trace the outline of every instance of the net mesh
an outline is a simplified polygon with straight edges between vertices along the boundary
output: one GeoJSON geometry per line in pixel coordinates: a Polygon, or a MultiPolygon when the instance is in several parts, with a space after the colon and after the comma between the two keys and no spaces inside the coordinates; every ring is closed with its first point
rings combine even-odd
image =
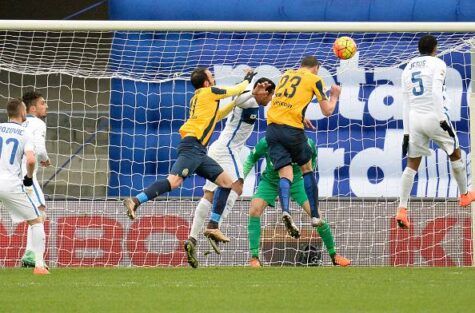
{"type": "MultiPolygon", "coordinates": [[[[206,66],[213,70],[218,85],[231,85],[240,81],[247,66],[255,68],[259,77],[266,76],[277,82],[284,69],[297,67],[303,55],[316,55],[323,64],[320,73],[328,87],[337,81],[343,88],[337,111],[329,118],[324,118],[316,105],[310,104],[306,115],[317,125],[317,131],[306,134],[317,141],[321,211],[332,227],[339,253],[351,258],[356,265],[467,265],[471,263],[471,222],[469,210],[460,210],[451,199],[457,196],[457,188],[444,152],[433,145],[433,154],[423,160],[411,195],[424,198],[411,204],[414,229],[405,233],[397,230],[393,222],[400,179],[404,164],[401,160],[402,111],[399,87],[402,69],[407,61],[417,55],[417,43],[421,33],[322,33],[194,32],[0,31],[0,101],[19,96],[32,88],[42,92],[50,108],[47,118],[47,147],[53,166],[39,171],[39,177],[48,200],[50,216],[49,223],[48,262],[60,266],[94,265],[186,265],[181,247],[191,224],[192,213],[202,192],[203,179],[196,176],[186,180],[183,187],[169,194],[165,199],[148,205],[139,213],[140,221],[130,223],[124,218],[120,204],[112,200],[135,194],[157,179],[165,177],[176,158],[176,147],[179,141],[178,129],[188,117],[188,103],[194,91],[188,81],[190,72],[197,66],[206,66]],[[343,35],[352,37],[358,45],[358,55],[347,61],[336,60],[331,48],[335,39],[343,35]]],[[[470,33],[436,33],[440,56],[448,65],[446,86],[451,117],[456,127],[465,160],[469,160],[468,92],[470,88],[470,33]]],[[[318,248],[323,264],[331,264],[320,240],[299,207],[293,206],[293,213],[305,234],[299,242],[286,237],[276,209],[268,208],[262,220],[262,258],[267,265],[297,264],[309,244],[318,248]]],[[[224,228],[234,241],[224,248],[223,256],[202,256],[208,249],[205,241],[200,241],[199,258],[202,265],[244,265],[248,257],[247,222],[249,203],[245,198],[238,201],[224,228]]],[[[16,265],[26,242],[23,223],[18,228],[10,223],[4,207],[1,212],[0,241],[6,252],[0,256],[0,264],[16,265]]],[[[265,132],[265,112],[262,108],[253,134],[241,152],[242,160],[265,132]]],[[[245,181],[244,197],[251,197],[265,163],[260,163],[245,181]]],[[[211,141],[216,139],[225,123],[219,123],[211,141]]]]}

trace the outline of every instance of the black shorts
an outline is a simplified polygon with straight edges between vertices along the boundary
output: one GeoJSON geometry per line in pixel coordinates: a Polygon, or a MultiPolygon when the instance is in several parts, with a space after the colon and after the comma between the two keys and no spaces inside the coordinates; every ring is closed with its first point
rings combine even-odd
{"type": "Polygon", "coordinates": [[[301,129],[285,125],[271,124],[267,126],[266,135],[266,139],[268,146],[269,155],[273,163],[275,169],[278,170],[283,167],[292,163],[296,163],[301,166],[307,163],[312,157],[312,151],[308,143],[308,139],[303,129],[301,129]]]}
{"type": "Polygon", "coordinates": [[[199,142],[196,137],[184,137],[178,146],[178,156],[171,170],[170,174],[176,175],[185,178],[190,176],[195,173],[204,178],[214,182],[216,179],[223,171],[222,167],[215,161],[207,155],[206,147],[199,142]]]}

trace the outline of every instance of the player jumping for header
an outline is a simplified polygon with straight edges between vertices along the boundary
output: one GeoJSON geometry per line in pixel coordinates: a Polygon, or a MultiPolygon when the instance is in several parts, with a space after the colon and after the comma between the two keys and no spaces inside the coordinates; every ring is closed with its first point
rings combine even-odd
{"type": "Polygon", "coordinates": [[[445,62],[436,57],[437,49],[437,39],[430,35],[425,35],[419,40],[418,48],[421,55],[409,61],[402,74],[403,108],[403,120],[404,136],[402,150],[403,157],[407,155],[407,165],[402,175],[400,191],[400,200],[396,218],[398,225],[403,228],[410,228],[410,223],[407,215],[408,207],[408,201],[416,173],[421,161],[421,156],[430,156],[429,143],[431,139],[435,142],[450,156],[452,174],[456,181],[460,192],[459,205],[465,207],[475,200],[475,193],[467,189],[467,178],[466,167],[462,157],[458,139],[449,117],[447,109],[444,105],[444,98],[443,93],[446,74],[446,66],[445,62]]]}
{"type": "Polygon", "coordinates": [[[340,86],[332,85],[330,92],[330,99],[328,100],[324,92],[324,85],[322,79],[317,75],[320,64],[314,56],[308,56],[303,58],[299,69],[286,71],[279,82],[267,116],[267,123],[266,138],[269,148],[269,154],[273,164],[279,175],[279,197],[283,214],[283,220],[289,234],[296,239],[300,236],[299,230],[293,221],[289,211],[290,199],[290,192],[293,179],[292,163],[296,163],[302,170],[305,189],[309,201],[313,227],[317,226],[320,220],[317,206],[318,202],[317,184],[311,163],[312,153],[305,134],[303,123],[307,106],[315,95],[322,111],[325,116],[330,116],[334,110],[341,91],[340,86]]]}

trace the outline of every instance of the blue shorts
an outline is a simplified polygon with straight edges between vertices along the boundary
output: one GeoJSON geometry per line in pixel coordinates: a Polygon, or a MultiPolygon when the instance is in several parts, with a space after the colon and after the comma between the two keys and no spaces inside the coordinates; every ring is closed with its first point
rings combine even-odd
{"type": "Polygon", "coordinates": [[[214,182],[216,179],[223,171],[222,167],[215,161],[207,155],[206,147],[199,142],[196,137],[184,137],[178,146],[178,156],[171,170],[170,174],[179,176],[185,178],[190,176],[195,173],[204,178],[214,182]]]}
{"type": "Polygon", "coordinates": [[[273,163],[276,170],[278,170],[283,167],[292,163],[296,163],[300,166],[305,164],[312,159],[312,151],[308,143],[308,139],[303,129],[301,129],[285,125],[273,124],[268,124],[266,132],[266,139],[268,146],[269,155],[273,163]]]}

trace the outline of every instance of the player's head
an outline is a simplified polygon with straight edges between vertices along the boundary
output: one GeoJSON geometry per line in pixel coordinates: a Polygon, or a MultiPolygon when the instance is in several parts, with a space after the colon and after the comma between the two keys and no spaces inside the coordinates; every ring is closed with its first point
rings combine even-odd
{"type": "Polygon", "coordinates": [[[265,94],[259,94],[254,96],[254,97],[259,105],[266,106],[272,99],[273,94],[274,96],[275,87],[276,87],[274,82],[268,78],[264,77],[262,77],[256,81],[253,88],[254,88],[260,83],[268,83],[269,85],[266,89],[267,93],[265,94]]]}
{"type": "Polygon", "coordinates": [[[43,96],[39,92],[33,91],[28,91],[30,92],[26,92],[23,96],[22,99],[25,104],[27,109],[27,113],[35,116],[41,118],[46,116],[47,114],[47,109],[48,107],[46,102],[43,96]]]}
{"type": "Polygon", "coordinates": [[[26,107],[24,103],[23,103],[21,99],[15,98],[7,102],[7,113],[10,120],[14,120],[19,122],[23,122],[26,121],[26,107]]]}
{"type": "Polygon", "coordinates": [[[213,76],[211,72],[206,68],[202,67],[198,67],[192,72],[191,77],[191,82],[194,88],[197,89],[205,87],[210,87],[215,85],[215,81],[213,76]]]}
{"type": "Polygon", "coordinates": [[[301,62],[301,68],[306,68],[310,70],[313,74],[317,74],[321,63],[313,56],[307,56],[303,58],[301,62]]]}
{"type": "Polygon", "coordinates": [[[421,37],[418,43],[418,49],[421,55],[428,55],[435,56],[437,52],[437,40],[434,36],[430,35],[423,35],[425,36],[421,37]]]}

